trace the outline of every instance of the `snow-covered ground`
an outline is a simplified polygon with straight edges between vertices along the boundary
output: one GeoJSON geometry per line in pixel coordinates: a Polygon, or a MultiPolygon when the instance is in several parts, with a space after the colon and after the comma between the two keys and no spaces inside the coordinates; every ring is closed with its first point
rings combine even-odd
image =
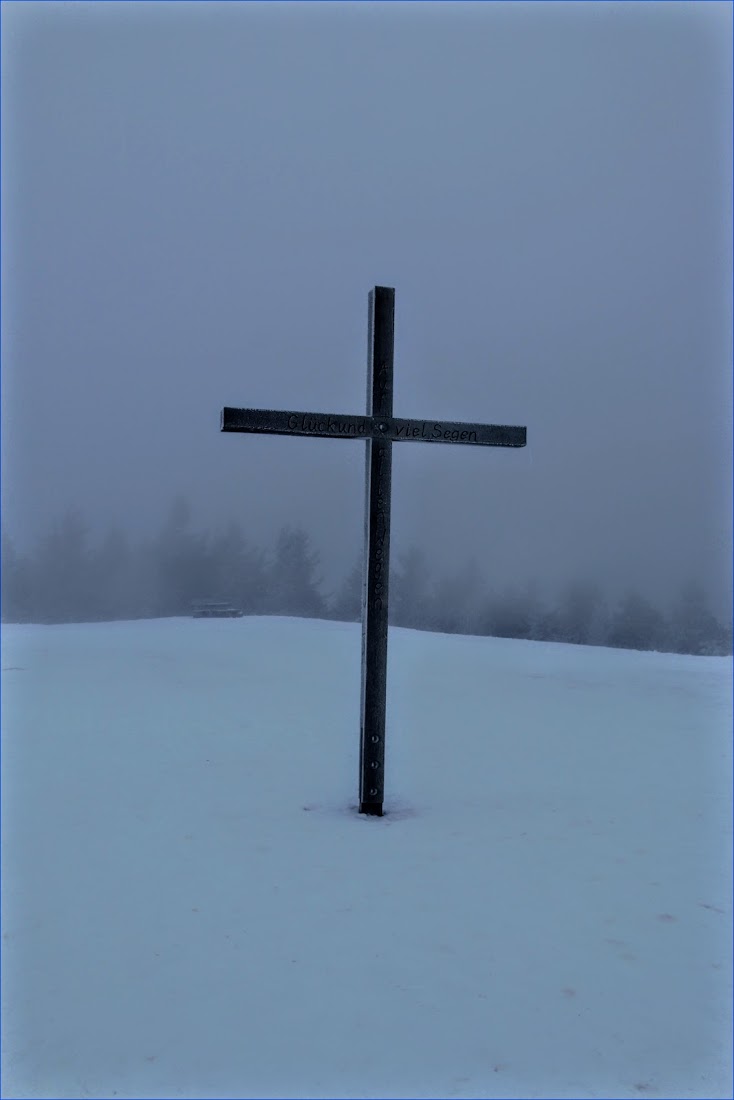
{"type": "Polygon", "coordinates": [[[3,656],[3,1096],[13,1097],[731,1097],[731,666],[726,660],[390,630],[386,817],[356,815],[360,636],[358,625],[287,619],[247,618],[4,628],[3,656]]]}

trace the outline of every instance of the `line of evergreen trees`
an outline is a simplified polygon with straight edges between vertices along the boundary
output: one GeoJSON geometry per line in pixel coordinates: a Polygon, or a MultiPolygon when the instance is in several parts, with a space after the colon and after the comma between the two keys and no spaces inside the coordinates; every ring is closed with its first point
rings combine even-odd
{"type": "MultiPolygon", "coordinates": [[[[2,617],[4,622],[59,623],[186,615],[198,599],[227,600],[249,614],[277,614],[358,621],[361,609],[362,563],[358,561],[337,590],[325,596],[317,552],[305,530],[285,526],[267,552],[249,540],[236,520],[214,536],[195,530],[188,504],[178,498],[156,535],[133,546],[123,531],[113,529],[94,545],[81,513],[72,509],[51,525],[29,554],[21,554],[6,532],[2,538],[2,617]]],[[[663,613],[639,592],[631,590],[610,605],[597,584],[571,581],[550,604],[536,584],[492,592],[475,560],[448,575],[434,579],[425,551],[414,546],[393,561],[390,580],[391,622],[395,625],[446,632],[699,654],[729,654],[732,650],[731,622],[721,623],[708,609],[702,588],[693,582],[683,586],[673,607],[663,613]]]]}

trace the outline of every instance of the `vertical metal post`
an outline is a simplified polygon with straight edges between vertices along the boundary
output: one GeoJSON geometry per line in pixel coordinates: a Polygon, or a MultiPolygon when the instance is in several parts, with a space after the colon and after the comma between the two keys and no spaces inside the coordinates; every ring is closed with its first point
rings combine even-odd
{"type": "MultiPolygon", "coordinates": [[[[378,437],[366,440],[365,552],[362,603],[362,658],[360,756],[360,813],[381,816],[383,812],[384,784],[389,562],[392,443],[378,437]]],[[[376,287],[369,293],[367,415],[377,417],[392,417],[394,336],[394,288],[376,287]]]]}

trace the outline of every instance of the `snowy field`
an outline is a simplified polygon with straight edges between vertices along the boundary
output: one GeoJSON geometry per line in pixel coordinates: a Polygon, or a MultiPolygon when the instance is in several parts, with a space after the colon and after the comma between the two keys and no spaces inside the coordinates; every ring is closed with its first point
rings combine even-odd
{"type": "Polygon", "coordinates": [[[358,625],[288,618],[5,627],[3,654],[3,1097],[731,1097],[731,672],[729,660],[390,630],[386,811],[382,820],[356,815],[360,634],[358,625]]]}

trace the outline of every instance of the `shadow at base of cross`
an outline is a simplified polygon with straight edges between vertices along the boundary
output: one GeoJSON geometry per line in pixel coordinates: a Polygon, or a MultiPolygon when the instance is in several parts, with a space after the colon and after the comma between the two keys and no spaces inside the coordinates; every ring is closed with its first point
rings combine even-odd
{"type": "Polygon", "coordinates": [[[341,804],[308,803],[301,806],[302,812],[313,814],[316,817],[342,817],[346,816],[361,821],[378,819],[387,824],[419,816],[419,811],[403,802],[391,801],[383,806],[381,815],[360,812],[359,803],[341,804]]]}
{"type": "MultiPolygon", "coordinates": [[[[381,817],[386,823],[408,819],[418,816],[418,811],[411,807],[403,803],[396,803],[392,801],[388,804],[381,806],[381,811],[378,815],[373,813],[368,809],[363,809],[356,805],[350,805],[349,810],[350,814],[362,819],[369,817],[381,817]]],[[[369,807],[370,804],[365,804],[369,807]]]]}

